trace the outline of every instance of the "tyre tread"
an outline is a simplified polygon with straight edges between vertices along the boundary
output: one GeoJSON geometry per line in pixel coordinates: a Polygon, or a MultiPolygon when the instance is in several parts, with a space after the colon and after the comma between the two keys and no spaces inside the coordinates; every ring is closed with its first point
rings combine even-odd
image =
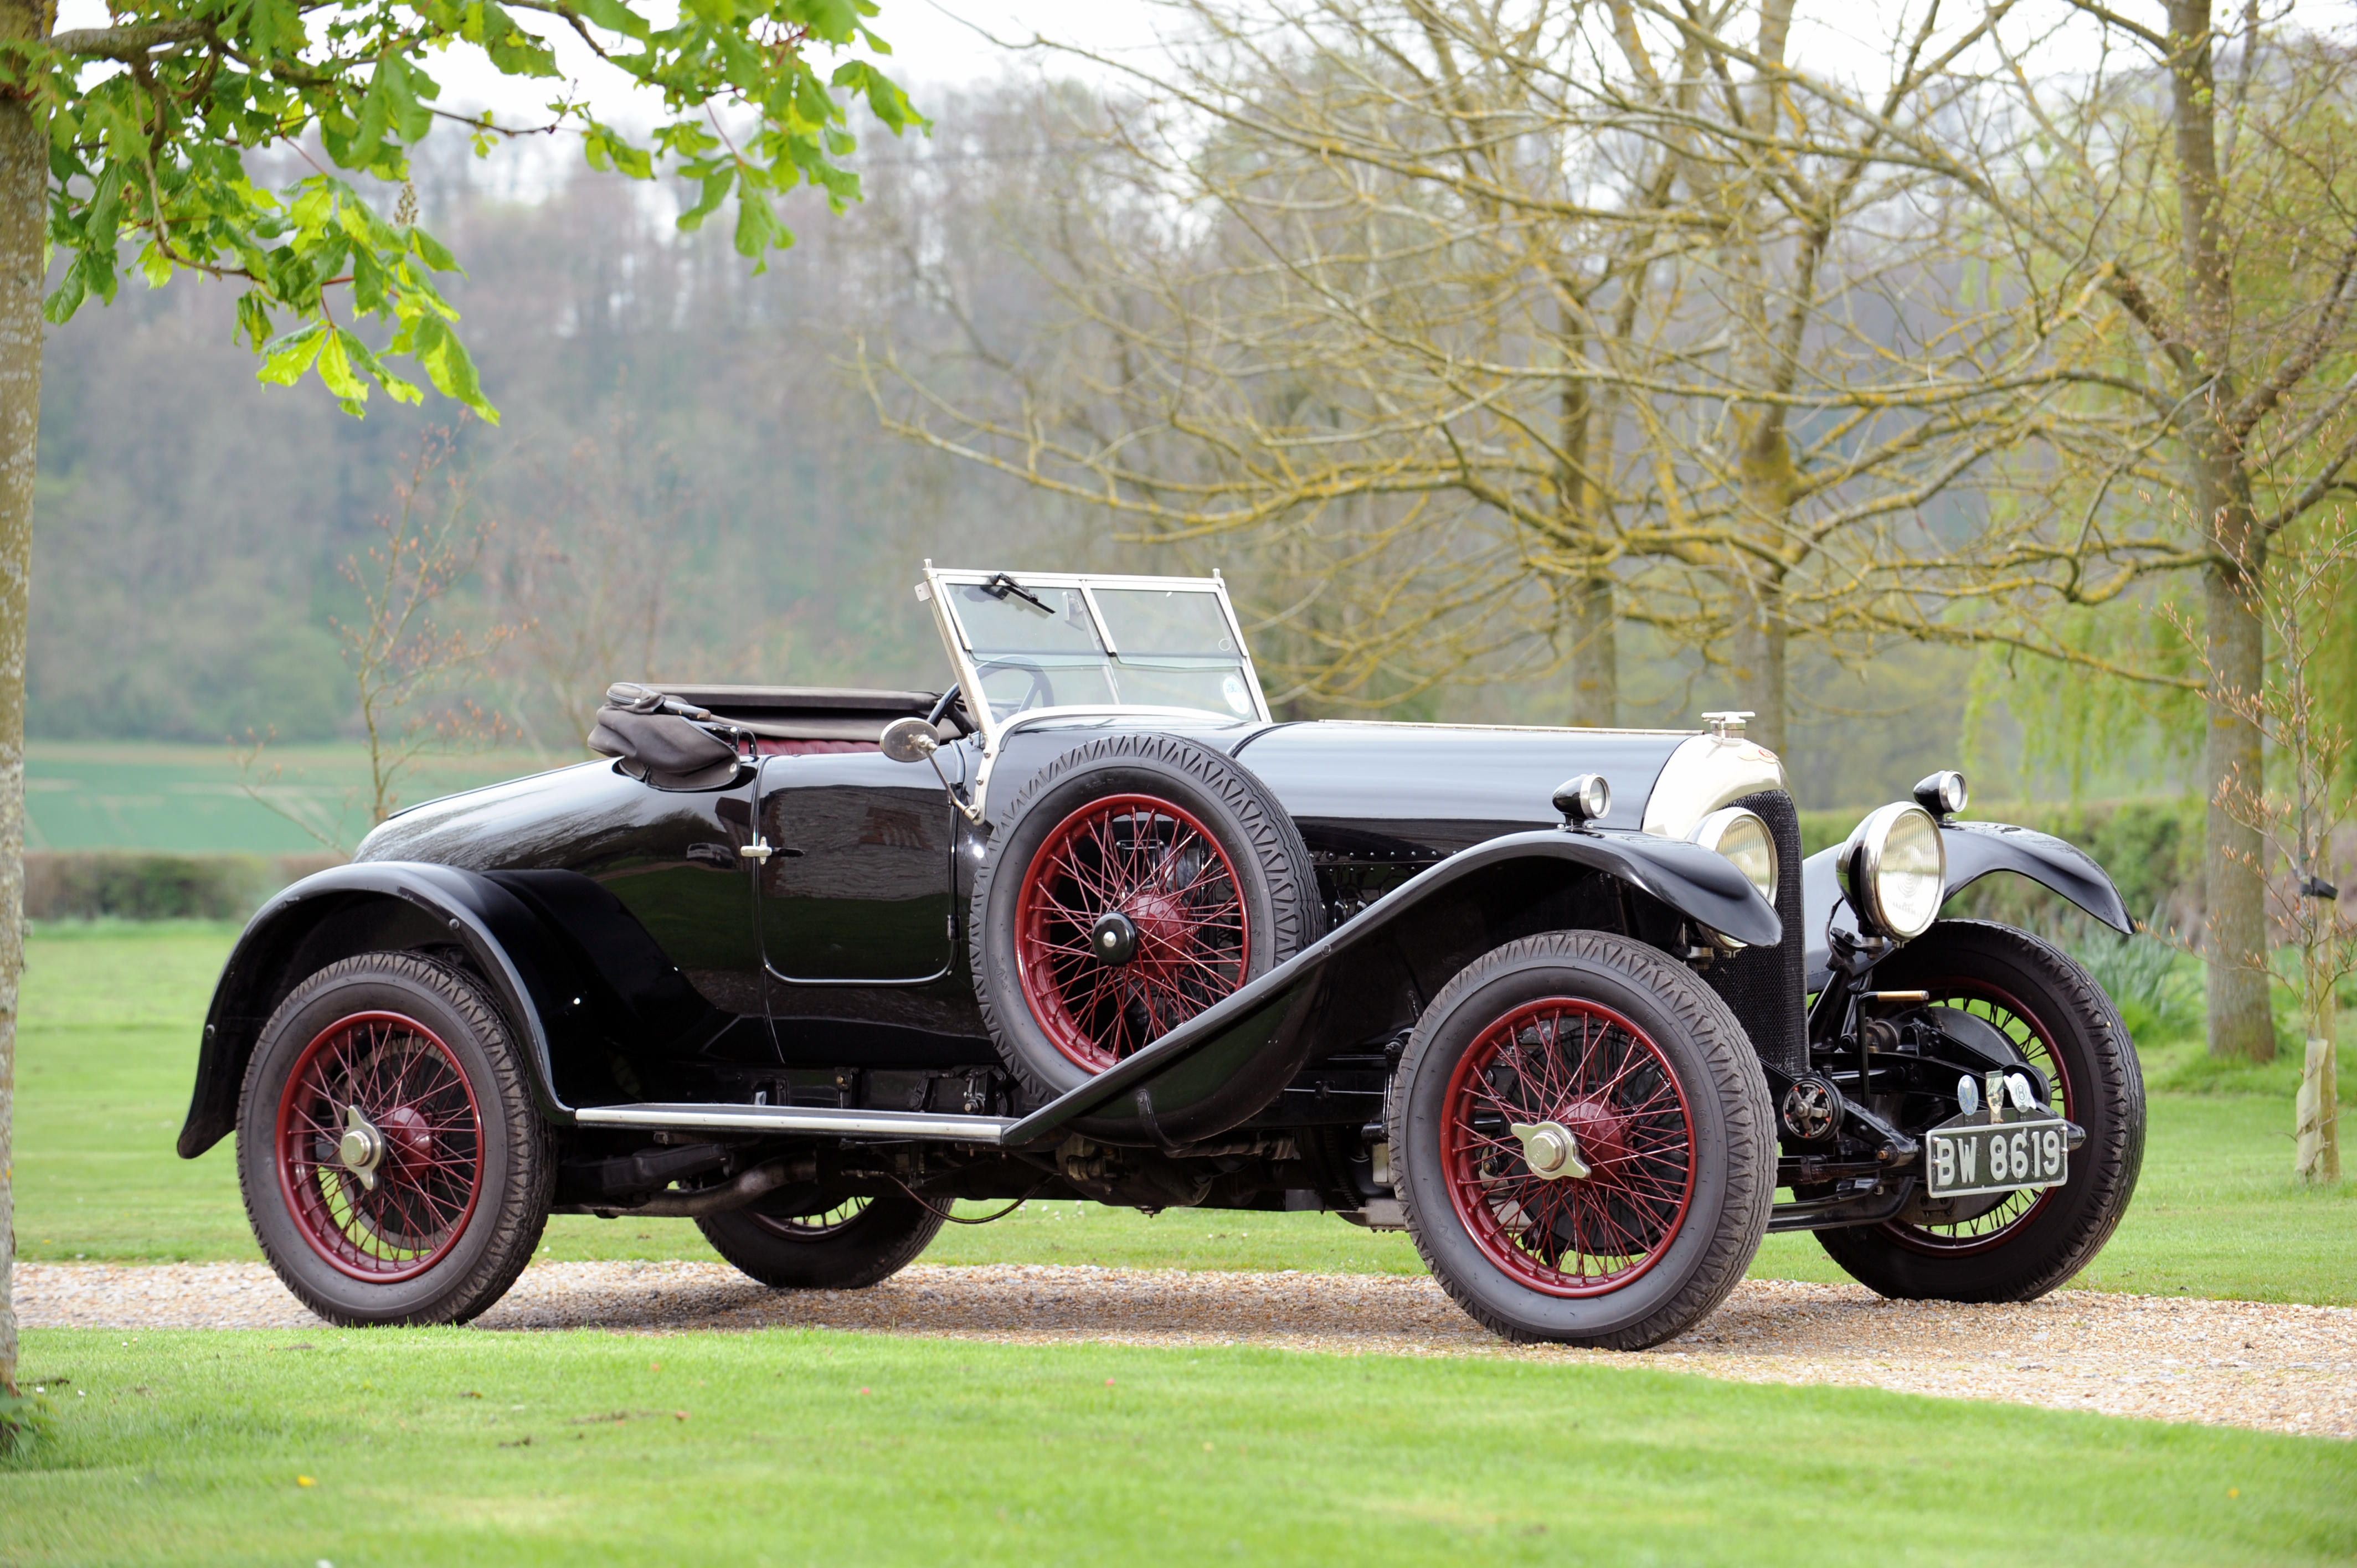
{"type": "MultiPolygon", "coordinates": [[[[850,1290],[870,1288],[903,1270],[927,1249],[946,1223],[944,1212],[905,1192],[896,1197],[915,1212],[902,1217],[897,1235],[885,1223],[877,1226],[877,1234],[864,1234],[847,1226],[843,1236],[826,1240],[792,1240],[739,1230],[734,1222],[741,1217],[730,1212],[696,1220],[705,1238],[726,1261],[754,1280],[773,1289],[850,1290]]],[[[894,1197],[876,1200],[892,1204],[894,1197]]]]}
{"type": "Polygon", "coordinates": [[[1852,1276],[1887,1298],[1942,1299],[1977,1304],[2019,1303],[2036,1300],[2065,1283],[2085,1267],[2108,1241],[2125,1214],[2140,1175],[2146,1135],[2146,1099],[2140,1067],[2128,1033],[2111,999],[2082,967],[2053,944],[2018,928],[1983,920],[1947,920],[1935,925],[1918,944],[1942,938],[1966,950],[1996,947],[2007,961],[2037,973],[2087,1029],[2097,1067],[2097,1080],[2087,1091],[2100,1093],[2105,1112],[2100,1145],[2093,1133],[2080,1155],[2094,1158],[2104,1191],[2034,1256],[2026,1253],[2004,1267],[2005,1251],[1938,1262],[1980,1266],[1981,1278],[1948,1278],[1934,1291],[1907,1275],[1928,1272],[1932,1259],[1900,1249],[1869,1226],[1817,1232],[1820,1245],[1852,1276]]]}
{"type": "MultiPolygon", "coordinates": [[[[495,1112],[504,1117],[523,1179],[507,1182],[501,1201],[489,1218],[494,1234],[471,1268],[426,1305],[386,1320],[358,1317],[310,1288],[294,1270],[277,1269],[281,1280],[311,1311],[340,1326],[366,1326],[381,1322],[414,1326],[467,1323],[497,1303],[513,1285],[533,1256],[549,1216],[557,1164],[553,1136],[540,1115],[512,1030],[473,978],[445,962],[411,952],[371,952],[343,959],[309,975],[282,1001],[261,1033],[262,1040],[272,1040],[277,1028],[328,987],[350,979],[404,979],[425,985],[462,1018],[482,1046],[496,1080],[495,1112]]],[[[241,1094],[241,1139],[244,1107],[251,1103],[269,1052],[258,1048],[251,1056],[241,1094]]],[[[241,1179],[241,1191],[250,1222],[259,1239],[264,1233],[253,1181],[241,1179]]],[[[470,1224],[483,1223],[480,1209],[470,1224]]]]}
{"type": "MultiPolygon", "coordinates": [[[[1775,1190],[1776,1137],[1772,1109],[1756,1052],[1741,1025],[1719,995],[1661,950],[1614,932],[1575,930],[1539,934],[1492,950],[1454,977],[1426,1009],[1426,1018],[1441,1019],[1463,994],[1487,983],[1496,972],[1533,960],[1574,959],[1620,970],[1626,980],[1653,991],[1702,1046],[1726,1119],[1728,1144],[1727,1190],[1718,1229],[1683,1286],[1645,1318],[1616,1331],[1592,1336],[1559,1337],[1534,1333],[1494,1311],[1442,1263],[1412,1198],[1405,1204],[1411,1238],[1435,1279],[1467,1315],[1511,1342],[1557,1342],[1621,1351],[1642,1349],[1674,1337],[1716,1311],[1746,1273],[1764,1237],[1775,1190]]],[[[1394,1152],[1408,1147],[1403,1122],[1408,1096],[1399,1091],[1390,1096],[1386,1131],[1394,1152]]],[[[1420,1027],[1402,1060],[1397,1081],[1405,1085],[1435,1036],[1420,1027]]],[[[1457,1224],[1453,1213],[1440,1223],[1457,1224]]]]}

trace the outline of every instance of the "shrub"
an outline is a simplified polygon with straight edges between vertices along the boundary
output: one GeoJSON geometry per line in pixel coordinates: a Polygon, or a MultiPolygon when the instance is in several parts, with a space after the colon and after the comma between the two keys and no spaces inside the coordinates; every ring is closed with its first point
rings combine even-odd
{"type": "Polygon", "coordinates": [[[11,1455],[32,1446],[36,1440],[53,1434],[57,1415],[55,1405],[43,1395],[9,1391],[5,1384],[0,1384],[0,1455],[11,1455]]]}
{"type": "Polygon", "coordinates": [[[2198,965],[2178,949],[2147,934],[2126,938],[2083,918],[2073,923],[2076,929],[2056,932],[2059,942],[2083,966],[2116,1005],[2133,1040],[2140,1047],[2194,1032],[2201,1026],[2202,1002],[2198,965]]]}
{"type": "Polygon", "coordinates": [[[89,919],[110,918],[145,920],[175,918],[242,919],[285,885],[340,861],[340,856],[314,854],[269,857],[240,854],[184,855],[137,852],[30,852],[25,858],[25,916],[34,919],[89,919]]]}

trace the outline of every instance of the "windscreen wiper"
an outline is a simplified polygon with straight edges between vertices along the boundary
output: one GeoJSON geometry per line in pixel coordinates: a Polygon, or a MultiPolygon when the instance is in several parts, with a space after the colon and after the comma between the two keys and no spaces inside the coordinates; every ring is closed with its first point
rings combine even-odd
{"type": "Polygon", "coordinates": [[[996,574],[982,586],[981,591],[1002,602],[1011,594],[1021,598],[1044,614],[1051,615],[1055,613],[1044,601],[1024,587],[1006,572],[1002,571],[996,574]]]}

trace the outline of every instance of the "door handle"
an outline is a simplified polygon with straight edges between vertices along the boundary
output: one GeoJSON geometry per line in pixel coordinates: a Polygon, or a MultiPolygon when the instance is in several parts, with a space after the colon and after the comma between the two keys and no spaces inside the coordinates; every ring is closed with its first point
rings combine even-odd
{"type": "Polygon", "coordinates": [[[738,846],[737,854],[740,857],[759,864],[766,862],[773,853],[772,846],[757,839],[753,843],[738,846]]]}

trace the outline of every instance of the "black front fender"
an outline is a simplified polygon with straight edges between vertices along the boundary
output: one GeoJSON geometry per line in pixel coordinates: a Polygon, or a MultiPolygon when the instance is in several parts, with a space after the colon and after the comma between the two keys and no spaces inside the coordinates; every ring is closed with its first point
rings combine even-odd
{"type": "Polygon", "coordinates": [[[189,1112],[176,1145],[182,1157],[195,1158],[233,1130],[246,1064],[267,1015],[301,979],[326,962],[371,946],[421,948],[428,936],[460,948],[495,992],[502,1012],[521,1036],[543,1113],[554,1121],[570,1122],[572,1113],[556,1093],[546,1021],[565,1009],[572,967],[528,906],[487,875],[422,862],[369,862],[331,868],[292,885],[258,911],[242,932],[217,985],[205,1026],[189,1112]],[[343,936],[320,948],[321,933],[332,930],[377,932],[373,940],[343,936]]]}
{"type": "Polygon", "coordinates": [[[1950,898],[1973,882],[1996,871],[2009,871],[2024,875],[2057,893],[2122,935],[2133,934],[2136,928],[2110,876],[2091,856],[2064,840],[2036,831],[2008,824],[1972,822],[1943,823],[1947,869],[1944,892],[1950,898]]]}
{"type": "MultiPolygon", "coordinates": [[[[1942,822],[1946,867],[1943,903],[1984,876],[2001,871],[2018,874],[2051,890],[2124,936],[2136,929],[2109,875],[2091,856],[2062,839],[2016,825],[1980,822],[1942,822]]],[[[1843,903],[1836,866],[1840,845],[1809,857],[1803,864],[1803,889],[1807,940],[1805,961],[1812,991],[1821,983],[1830,960],[1826,929],[1843,903]]]]}
{"type": "Polygon", "coordinates": [[[1329,935],[1100,1076],[1033,1113],[1007,1133],[1008,1143],[1037,1143],[1072,1130],[1106,1143],[1172,1146],[1208,1138],[1242,1125],[1276,1099],[1307,1062],[1324,1054],[1383,1038],[1410,1023],[1456,971],[1504,941],[1582,922],[1581,896],[1605,879],[1623,884],[1728,937],[1769,948],[1781,941],[1781,924],[1774,909],[1727,858],[1690,843],[1632,832],[1544,830],[1501,836],[1458,853],[1399,886],[1329,935]]]}

